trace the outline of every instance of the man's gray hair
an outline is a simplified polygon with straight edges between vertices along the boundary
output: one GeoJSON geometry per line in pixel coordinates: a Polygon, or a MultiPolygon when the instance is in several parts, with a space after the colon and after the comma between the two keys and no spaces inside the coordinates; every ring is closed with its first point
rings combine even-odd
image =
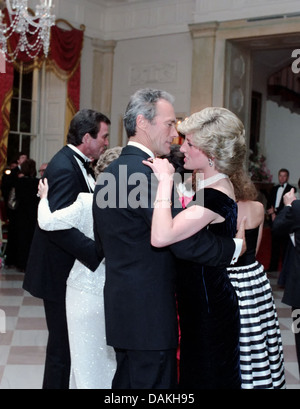
{"type": "Polygon", "coordinates": [[[131,98],[126,110],[124,117],[124,126],[126,130],[128,138],[135,136],[136,132],[136,120],[138,115],[142,115],[151,123],[156,115],[156,106],[158,101],[163,99],[174,105],[174,97],[166,91],[151,89],[141,89],[136,92],[131,98]]]}

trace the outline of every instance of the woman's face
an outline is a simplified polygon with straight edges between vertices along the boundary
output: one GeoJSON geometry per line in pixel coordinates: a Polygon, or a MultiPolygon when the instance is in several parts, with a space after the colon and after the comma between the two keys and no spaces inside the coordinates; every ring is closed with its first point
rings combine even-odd
{"type": "Polygon", "coordinates": [[[206,154],[200,149],[196,147],[193,143],[193,134],[187,134],[185,138],[185,140],[180,149],[181,152],[184,153],[184,168],[188,170],[197,170],[195,169],[202,171],[208,166],[208,158],[206,154]]]}

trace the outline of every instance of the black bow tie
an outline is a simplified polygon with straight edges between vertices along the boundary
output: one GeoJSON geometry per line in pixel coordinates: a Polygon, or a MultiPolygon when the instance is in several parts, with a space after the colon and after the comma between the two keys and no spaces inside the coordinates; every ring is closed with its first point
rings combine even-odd
{"type": "Polygon", "coordinates": [[[75,151],[74,154],[75,157],[76,155],[76,159],[77,158],[81,161],[83,165],[86,170],[87,174],[89,174],[93,176],[94,179],[95,175],[93,170],[90,165],[91,165],[91,162],[86,160],[78,154],[75,151]]]}

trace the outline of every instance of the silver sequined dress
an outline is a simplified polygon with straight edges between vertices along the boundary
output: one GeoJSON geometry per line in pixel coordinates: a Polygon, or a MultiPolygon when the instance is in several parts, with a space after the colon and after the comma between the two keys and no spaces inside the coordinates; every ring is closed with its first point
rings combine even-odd
{"type": "MultiPolygon", "coordinates": [[[[105,265],[103,261],[96,271],[92,272],[76,259],[67,281],[66,305],[71,358],[70,389],[110,389],[116,366],[114,349],[106,345],[104,314],[103,290],[105,278],[105,265]]],[[[48,231],[69,229],[74,227],[78,229],[88,237],[94,240],[92,209],[93,194],[87,193],[80,193],[76,201],[69,207],[51,213],[47,199],[42,199],[39,204],[38,215],[38,221],[41,228],[48,231]]]]}

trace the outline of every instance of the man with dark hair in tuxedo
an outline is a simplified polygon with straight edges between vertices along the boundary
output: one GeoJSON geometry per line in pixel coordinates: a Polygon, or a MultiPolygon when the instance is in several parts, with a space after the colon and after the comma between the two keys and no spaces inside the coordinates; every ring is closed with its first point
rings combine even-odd
{"type": "Polygon", "coordinates": [[[286,285],[282,302],[292,307],[292,316],[294,321],[293,330],[295,337],[296,347],[298,360],[299,372],[300,374],[300,325],[299,327],[300,319],[300,276],[299,272],[300,266],[300,200],[296,200],[295,191],[294,189],[284,195],[284,202],[285,206],[273,223],[273,231],[274,235],[285,233],[286,235],[290,235],[291,245],[291,249],[289,252],[289,263],[288,261],[289,270],[286,281],[286,285]]]}
{"type": "MultiPolygon", "coordinates": [[[[65,389],[69,388],[70,364],[70,356],[65,303],[66,281],[76,258],[84,264],[91,270],[95,271],[101,261],[94,241],[89,239],[76,229],[52,232],[43,231],[37,226],[33,240],[25,275],[23,287],[34,296],[43,299],[49,335],[47,347],[43,389],[65,389]]],[[[108,141],[110,120],[104,115],[98,112],[86,109],[78,112],[74,117],[71,122],[67,139],[68,145],[63,147],[53,158],[48,165],[44,174],[49,184],[49,193],[48,198],[51,211],[65,208],[74,202],[80,192],[93,192],[95,183],[90,171],[89,165],[92,160],[97,159],[107,149],[108,141]]]]}
{"type": "MultiPolygon", "coordinates": [[[[294,187],[288,183],[289,179],[289,171],[283,168],[279,170],[278,177],[279,184],[273,187],[270,194],[267,204],[267,212],[270,217],[271,227],[275,219],[280,212],[284,207],[283,197],[287,193],[294,187]]],[[[283,259],[287,247],[288,237],[285,235],[280,236],[272,234],[271,258],[269,267],[267,271],[269,272],[278,271],[279,265],[280,255],[283,259]]],[[[284,280],[281,281],[279,280],[280,285],[284,286],[284,280]]]]}

